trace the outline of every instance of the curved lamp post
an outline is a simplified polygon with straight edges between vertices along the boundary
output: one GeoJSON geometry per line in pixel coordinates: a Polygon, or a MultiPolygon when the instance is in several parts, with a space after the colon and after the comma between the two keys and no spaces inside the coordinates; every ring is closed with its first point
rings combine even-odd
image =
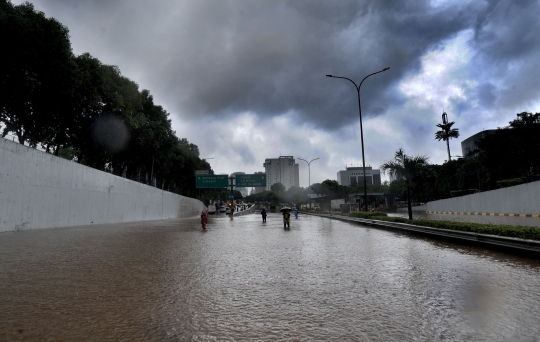
{"type": "Polygon", "coordinates": [[[325,75],[328,77],[345,79],[353,83],[357,90],[358,98],[359,112],[360,120],[361,142],[362,153],[363,169],[364,196],[364,202],[366,212],[368,207],[367,198],[367,186],[366,182],[365,159],[364,147],[363,136],[363,131],[362,122],[360,92],[360,88],[362,84],[367,78],[371,76],[385,71],[391,69],[388,67],[384,68],[384,69],[368,75],[362,79],[362,80],[358,86],[355,82],[348,78],[344,77],[329,75],[325,75]]]}
{"type": "MultiPolygon", "coordinates": [[[[308,189],[310,186],[310,166],[311,162],[312,162],[321,158],[316,158],[311,160],[308,162],[307,160],[300,158],[297,159],[305,161],[308,165],[308,189]]],[[[311,209],[311,195],[310,197],[310,211],[311,209]]]]}
{"type": "Polygon", "coordinates": [[[297,159],[305,161],[308,165],[308,188],[310,185],[310,166],[311,162],[315,161],[316,160],[320,159],[321,158],[316,158],[311,160],[308,162],[307,160],[300,158],[297,159]]]}

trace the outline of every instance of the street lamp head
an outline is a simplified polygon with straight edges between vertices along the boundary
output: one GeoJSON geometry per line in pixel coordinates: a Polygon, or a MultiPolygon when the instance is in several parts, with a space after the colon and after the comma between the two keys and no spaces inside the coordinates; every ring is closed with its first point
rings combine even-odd
{"type": "Polygon", "coordinates": [[[331,75],[327,74],[326,77],[334,77],[331,75]]]}
{"type": "Polygon", "coordinates": [[[382,70],[384,71],[391,69],[389,68],[391,67],[387,67],[382,70]]]}

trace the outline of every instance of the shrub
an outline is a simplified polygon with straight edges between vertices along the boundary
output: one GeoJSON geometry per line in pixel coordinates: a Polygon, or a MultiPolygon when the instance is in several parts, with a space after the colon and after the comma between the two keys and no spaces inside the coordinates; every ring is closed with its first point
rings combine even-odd
{"type": "Polygon", "coordinates": [[[516,178],[512,179],[502,180],[496,181],[497,185],[501,188],[509,187],[521,184],[523,183],[523,180],[520,178],[516,178]]]}
{"type": "Polygon", "coordinates": [[[359,218],[368,219],[376,217],[387,217],[387,214],[382,212],[352,212],[347,214],[350,217],[355,217],[359,218]]]}
{"type": "Polygon", "coordinates": [[[532,240],[540,240],[540,229],[533,227],[499,225],[496,225],[462,222],[435,220],[420,219],[411,221],[405,218],[397,217],[385,217],[376,219],[394,222],[406,223],[414,225],[435,228],[454,230],[482,234],[486,234],[532,240]]]}
{"type": "Polygon", "coordinates": [[[451,197],[457,197],[466,195],[473,194],[479,191],[475,189],[468,189],[466,190],[452,190],[450,191],[451,197]]]}
{"type": "Polygon", "coordinates": [[[412,220],[402,217],[388,217],[386,213],[374,212],[353,212],[346,214],[342,214],[342,216],[356,217],[366,219],[372,219],[382,221],[403,223],[420,226],[468,232],[480,234],[485,234],[516,238],[534,240],[540,241],[540,229],[535,227],[497,225],[449,221],[420,219],[412,220]]]}

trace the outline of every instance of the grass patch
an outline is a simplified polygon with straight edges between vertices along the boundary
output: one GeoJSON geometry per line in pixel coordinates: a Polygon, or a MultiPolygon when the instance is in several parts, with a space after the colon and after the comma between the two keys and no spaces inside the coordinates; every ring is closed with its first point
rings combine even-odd
{"type": "Polygon", "coordinates": [[[379,217],[373,219],[384,221],[404,223],[420,226],[468,232],[480,234],[486,234],[524,239],[536,240],[540,240],[540,228],[531,227],[500,225],[495,225],[464,222],[459,222],[436,220],[419,219],[411,221],[405,218],[399,217],[379,217]]]}
{"type": "Polygon", "coordinates": [[[332,213],[336,215],[366,219],[371,219],[390,222],[395,222],[427,227],[445,229],[468,232],[480,234],[487,234],[499,236],[516,238],[534,240],[540,241],[540,228],[520,226],[497,225],[474,223],[437,220],[417,219],[411,221],[403,217],[389,217],[386,213],[376,212],[352,212],[350,213],[332,213]]]}
{"type": "Polygon", "coordinates": [[[372,219],[376,217],[385,217],[389,216],[385,213],[383,212],[351,212],[347,214],[344,215],[346,216],[358,218],[368,219],[372,219]]]}

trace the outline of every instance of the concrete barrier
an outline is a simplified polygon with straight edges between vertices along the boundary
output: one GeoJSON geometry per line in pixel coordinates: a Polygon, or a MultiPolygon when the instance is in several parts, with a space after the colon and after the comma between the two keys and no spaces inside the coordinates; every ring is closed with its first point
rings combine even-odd
{"type": "MultiPolygon", "coordinates": [[[[428,209],[426,204],[418,206],[411,206],[412,213],[413,212],[426,212],[428,209]]],[[[408,207],[407,206],[403,207],[397,208],[397,211],[400,212],[408,212],[408,207]]]]}
{"type": "Polygon", "coordinates": [[[44,228],[140,221],[198,216],[205,207],[201,201],[175,194],[91,168],[5,139],[0,139],[0,232],[44,228]]]}
{"type": "Polygon", "coordinates": [[[441,200],[433,201],[427,203],[427,211],[433,213],[475,213],[498,216],[538,216],[540,213],[540,181],[538,181],[510,187],[473,194],[441,200]]]}
{"type": "Polygon", "coordinates": [[[242,216],[250,214],[254,214],[255,212],[255,205],[252,205],[251,207],[246,210],[237,212],[234,212],[233,216],[242,216]]]}

